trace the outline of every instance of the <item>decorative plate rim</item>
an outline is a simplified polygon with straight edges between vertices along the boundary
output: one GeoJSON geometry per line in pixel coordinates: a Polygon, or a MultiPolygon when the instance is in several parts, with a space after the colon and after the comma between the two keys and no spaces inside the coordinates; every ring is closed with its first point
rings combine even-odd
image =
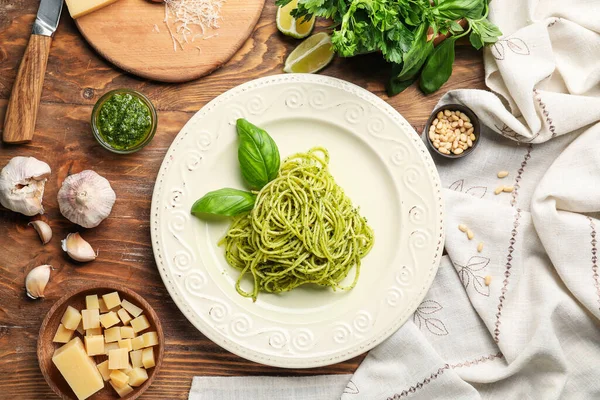
{"type": "Polygon", "coordinates": [[[215,98],[200,109],[182,128],[173,141],[166,153],[158,173],[153,192],[150,222],[152,245],[156,264],[164,284],[176,305],[190,322],[207,337],[218,345],[239,356],[249,360],[268,365],[286,368],[309,368],[325,366],[344,361],[357,356],[371,349],[389,337],[405,323],[424,298],[434,279],[441,259],[444,242],[444,208],[441,192],[440,179],[434,163],[425,145],[409,123],[389,104],[374,94],[356,85],[337,78],[321,75],[299,74],[281,74],[259,78],[245,83],[228,90],[215,98]],[[319,84],[344,90],[350,95],[357,96],[384,113],[399,126],[406,130],[400,134],[406,135],[412,140],[419,153],[419,159],[423,164],[433,184],[434,202],[434,212],[437,216],[434,242],[437,241],[425,282],[402,315],[395,317],[391,326],[380,332],[367,342],[354,344],[350,349],[338,354],[321,357],[277,357],[246,348],[228,339],[203,320],[196,317],[184,298],[179,295],[178,289],[169,278],[162,255],[160,239],[160,200],[163,178],[168,170],[172,157],[187,134],[186,128],[195,120],[205,117],[216,107],[242,93],[262,87],[286,82],[297,83],[319,84]]]}

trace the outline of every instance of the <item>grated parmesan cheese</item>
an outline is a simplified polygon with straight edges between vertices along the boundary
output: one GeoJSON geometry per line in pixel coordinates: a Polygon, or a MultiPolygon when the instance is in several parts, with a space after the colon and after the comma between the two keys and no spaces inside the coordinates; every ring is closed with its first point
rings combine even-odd
{"type": "Polygon", "coordinates": [[[178,46],[183,50],[184,44],[194,42],[196,38],[201,38],[207,39],[218,35],[204,36],[207,29],[219,29],[220,12],[224,0],[165,0],[165,13],[164,22],[173,41],[174,52],[178,46]]]}

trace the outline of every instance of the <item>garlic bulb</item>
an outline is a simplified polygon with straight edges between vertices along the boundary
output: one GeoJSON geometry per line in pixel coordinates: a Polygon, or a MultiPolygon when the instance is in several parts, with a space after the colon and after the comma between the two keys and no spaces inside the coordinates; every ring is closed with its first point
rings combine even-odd
{"type": "Polygon", "coordinates": [[[81,237],[79,233],[69,233],[65,239],[61,241],[62,248],[72,259],[76,261],[83,262],[93,261],[97,256],[96,252],[93,249],[90,244],[81,237]]]}
{"type": "Polygon", "coordinates": [[[27,224],[30,225],[35,229],[39,236],[43,244],[46,244],[51,240],[52,236],[52,231],[49,225],[45,222],[41,220],[38,220],[30,222],[27,224]]]}
{"type": "Polygon", "coordinates": [[[32,216],[38,214],[43,214],[42,198],[46,181],[51,172],[49,165],[32,157],[13,157],[0,173],[0,204],[9,210],[21,213],[28,216],[32,216]]]}
{"type": "Polygon", "coordinates": [[[33,299],[44,297],[44,291],[47,284],[50,278],[50,271],[52,270],[52,266],[48,265],[41,265],[31,270],[28,274],[25,280],[25,284],[27,296],[33,299]]]}
{"type": "Polygon", "coordinates": [[[116,199],[115,193],[107,180],[93,171],[86,170],[79,173],[67,177],[58,193],[58,202],[61,213],[69,220],[74,223],[86,228],[92,228],[97,226],[110,214],[113,205],[116,199]]]}

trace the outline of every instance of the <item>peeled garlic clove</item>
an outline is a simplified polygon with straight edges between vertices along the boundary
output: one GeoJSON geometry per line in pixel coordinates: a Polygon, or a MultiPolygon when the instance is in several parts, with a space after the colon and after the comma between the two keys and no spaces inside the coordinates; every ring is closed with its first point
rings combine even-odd
{"type": "Polygon", "coordinates": [[[25,284],[27,296],[33,299],[37,299],[44,296],[44,291],[47,284],[50,278],[50,271],[52,270],[52,266],[48,265],[41,265],[31,270],[28,274],[25,280],[25,284]]]}
{"type": "Polygon", "coordinates": [[[49,225],[45,222],[40,220],[36,220],[29,223],[27,224],[32,226],[37,232],[43,244],[46,244],[51,240],[52,236],[52,231],[49,225]]]}
{"type": "Polygon", "coordinates": [[[47,178],[51,172],[49,165],[32,157],[13,157],[0,173],[0,204],[9,210],[21,213],[25,215],[30,216],[43,213],[42,199],[47,178]]]}
{"type": "Polygon", "coordinates": [[[96,252],[93,249],[90,244],[81,237],[79,233],[72,233],[67,235],[65,239],[61,241],[62,248],[73,260],[81,262],[88,262],[94,260],[97,256],[96,252]]]}
{"type": "Polygon", "coordinates": [[[61,213],[70,221],[83,227],[88,228],[92,228],[97,226],[109,215],[116,200],[116,196],[107,180],[93,171],[89,170],[85,170],[80,173],[67,177],[58,193],[58,202],[61,213]]]}

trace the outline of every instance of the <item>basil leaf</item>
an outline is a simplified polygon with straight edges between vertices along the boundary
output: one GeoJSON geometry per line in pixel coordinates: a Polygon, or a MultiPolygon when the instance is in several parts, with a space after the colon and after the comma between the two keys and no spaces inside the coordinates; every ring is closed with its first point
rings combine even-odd
{"type": "Polygon", "coordinates": [[[482,48],[484,44],[480,34],[476,31],[474,30],[470,33],[469,38],[470,42],[473,47],[478,50],[482,48]]]}
{"type": "Polygon", "coordinates": [[[450,24],[450,29],[452,33],[456,34],[464,31],[464,29],[460,24],[455,21],[451,21],[450,24]]]}
{"type": "Polygon", "coordinates": [[[436,91],[448,80],[452,73],[452,67],[455,57],[455,51],[454,47],[456,39],[451,37],[445,40],[436,48],[427,61],[421,73],[420,87],[424,93],[429,94],[436,91]]]}
{"type": "Polygon", "coordinates": [[[428,27],[427,23],[422,23],[417,29],[414,36],[413,44],[409,51],[404,54],[403,61],[403,66],[401,71],[396,78],[399,81],[405,81],[414,78],[418,73],[429,55],[433,49],[433,40],[427,42],[427,31],[428,27]]]}
{"type": "Polygon", "coordinates": [[[244,119],[237,119],[237,130],[239,139],[238,154],[238,158],[243,179],[251,189],[259,190],[276,177],[280,167],[280,155],[276,144],[267,132],[244,119]]]}
{"type": "Polygon", "coordinates": [[[417,79],[417,75],[413,76],[415,77],[402,81],[395,77],[391,78],[386,87],[386,91],[389,97],[396,95],[400,93],[413,84],[417,79]]]}
{"type": "Polygon", "coordinates": [[[225,188],[214,191],[208,193],[194,203],[191,209],[191,213],[199,218],[204,214],[208,214],[224,216],[235,216],[249,211],[253,209],[257,197],[252,193],[235,189],[225,188]]]}
{"type": "Polygon", "coordinates": [[[480,18],[485,8],[485,4],[484,0],[440,0],[434,10],[434,14],[441,17],[452,20],[458,20],[464,17],[473,18],[480,18]]]}

